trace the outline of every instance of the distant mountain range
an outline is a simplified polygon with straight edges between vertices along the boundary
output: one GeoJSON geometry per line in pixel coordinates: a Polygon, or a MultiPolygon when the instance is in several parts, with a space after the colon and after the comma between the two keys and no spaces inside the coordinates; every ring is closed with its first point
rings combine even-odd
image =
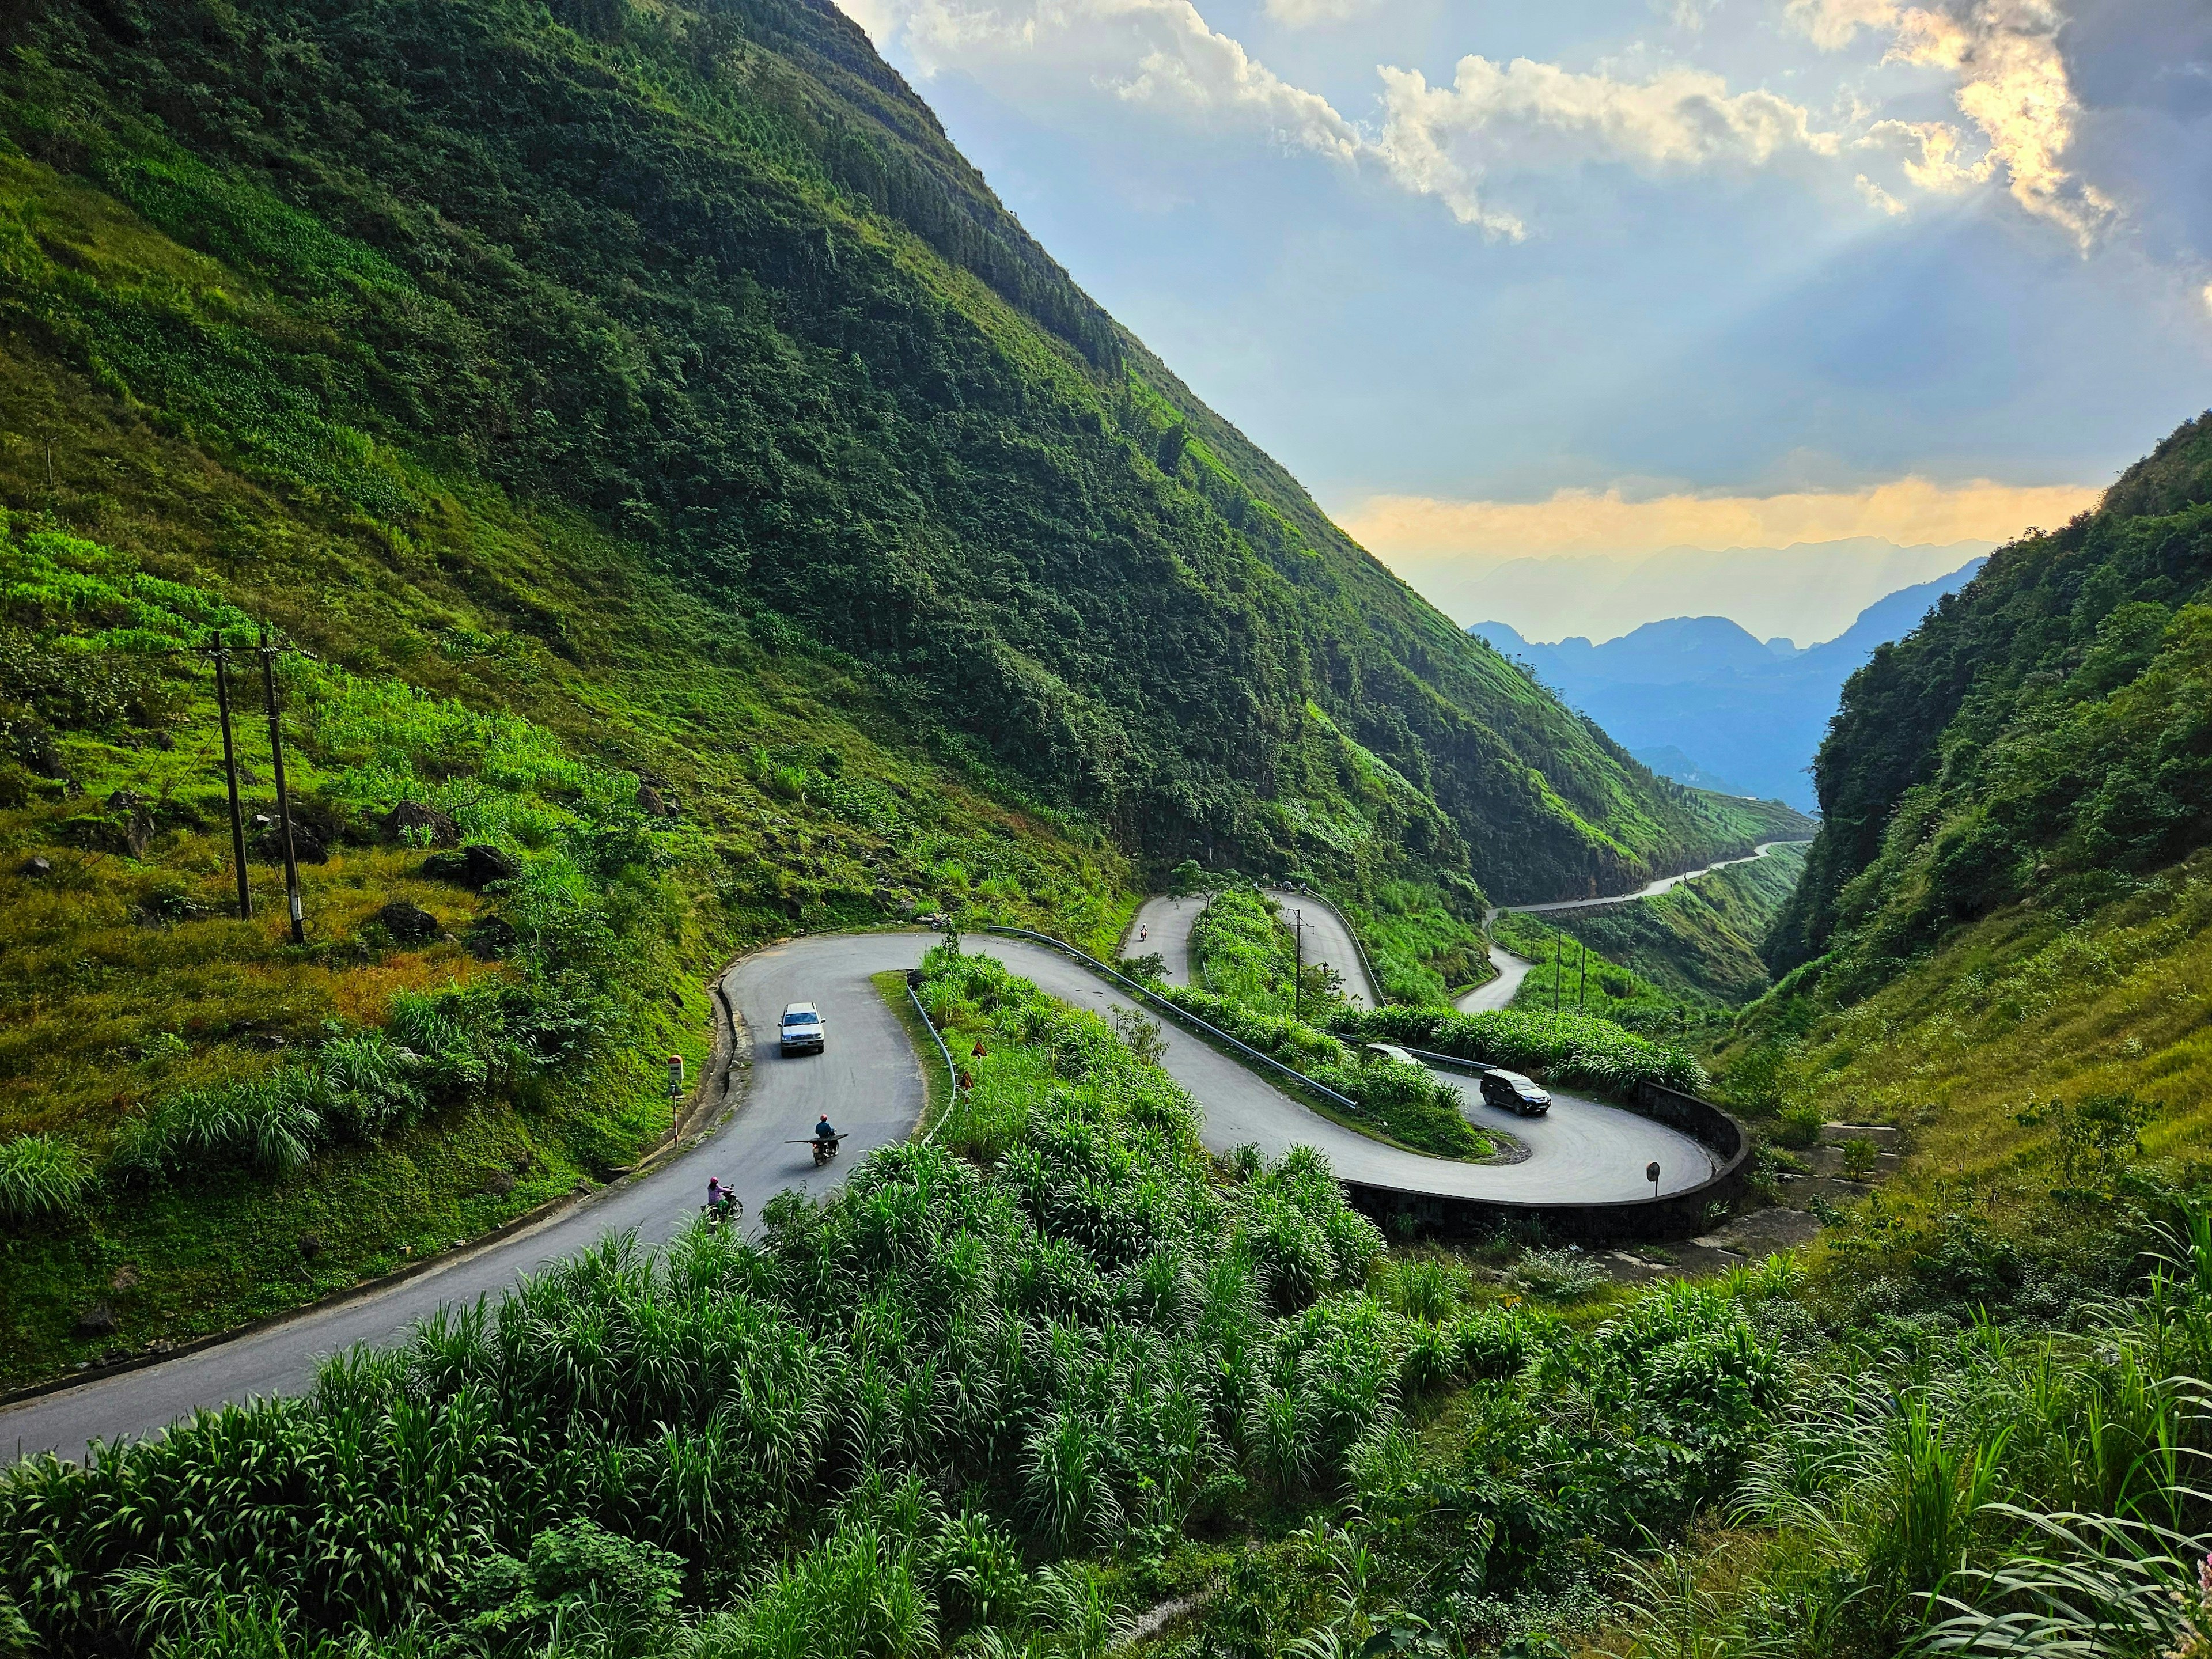
{"type": "Polygon", "coordinates": [[[1964,586],[1987,561],[1977,556],[1945,576],[1893,592],[1864,609],[1844,635],[1807,649],[1779,638],[1763,642],[1734,621],[1720,617],[1680,617],[1651,623],[1599,645],[1577,635],[1551,644],[1532,642],[1502,622],[1478,623],[1467,630],[1532,670],[1543,683],[1589,715],[1650,769],[1684,783],[1723,793],[1777,799],[1808,811],[1816,805],[1808,768],[1838,704],[1842,684],[1881,645],[1908,634],[1942,596],[1964,586]]]}
{"type": "Polygon", "coordinates": [[[1938,579],[1995,546],[1986,540],[1902,545],[1874,536],[1777,547],[1668,548],[1648,554],[1572,555],[1492,558],[1470,554],[1391,556],[1391,568],[1448,614],[1469,623],[1479,618],[1503,619],[1528,639],[1553,638],[1572,631],[1606,640],[1657,619],[1717,614],[1731,617],[1759,638],[1784,635],[1800,641],[1832,639],[1863,610],[1893,592],[1938,579]]]}

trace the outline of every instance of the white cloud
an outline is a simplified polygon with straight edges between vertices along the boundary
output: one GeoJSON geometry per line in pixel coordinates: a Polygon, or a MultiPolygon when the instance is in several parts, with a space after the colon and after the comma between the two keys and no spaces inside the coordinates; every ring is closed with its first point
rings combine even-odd
{"type": "Polygon", "coordinates": [[[1652,171],[1693,169],[1719,165],[1762,166],[1789,149],[1833,155],[1839,143],[1835,135],[1815,130],[1805,108],[1763,89],[1732,94],[1717,74],[1678,66],[1640,81],[1572,72],[1521,58],[1502,66],[1476,55],[1461,59],[1450,87],[1431,87],[1418,71],[1383,67],[1385,125],[1374,149],[1403,186],[1441,198],[1462,221],[1509,237],[1523,234],[1519,219],[1483,204],[1480,184],[1495,160],[1539,155],[1553,164],[1583,160],[1621,160],[1652,171]]]}
{"type": "Polygon", "coordinates": [[[1340,23],[1375,9],[1382,0],[1266,0],[1265,13],[1272,20],[1290,27],[1306,27],[1340,23]]]}
{"type": "Polygon", "coordinates": [[[1869,179],[1864,173],[1856,175],[1855,185],[1864,200],[1879,210],[1892,216],[1901,216],[1906,211],[1905,205],[1895,197],[1869,179]]]}
{"type": "Polygon", "coordinates": [[[925,76],[954,66],[972,73],[998,68],[1034,95],[1060,96],[1084,88],[1099,88],[1127,101],[1172,106],[1202,121],[1247,125],[1279,143],[1349,161],[1360,150],[1359,135],[1322,97],[1282,80],[1249,55],[1239,40],[1211,29],[1190,0],[847,0],[878,41],[895,28],[925,76]]]}
{"type": "Polygon", "coordinates": [[[1954,78],[1955,106],[1979,132],[1986,152],[1971,163],[1962,157],[1957,131],[1944,124],[1878,123],[1867,137],[1878,143],[1907,132],[1919,136],[1919,155],[1905,162],[1905,175],[1920,189],[1949,191],[1984,181],[2002,168],[2010,194],[2023,210],[2063,228],[2085,254],[2118,214],[2114,202],[2063,165],[2080,112],[2057,37],[2064,19],[2054,0],[1948,0],[1931,7],[1907,7],[1889,0],[1790,0],[1788,15],[1822,50],[1839,50],[1864,29],[1889,37],[1886,61],[1936,69],[1954,78]]]}

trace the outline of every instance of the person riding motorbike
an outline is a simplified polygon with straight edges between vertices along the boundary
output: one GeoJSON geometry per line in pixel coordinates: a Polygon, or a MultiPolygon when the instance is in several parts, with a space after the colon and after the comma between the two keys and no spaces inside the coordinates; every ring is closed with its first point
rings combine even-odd
{"type": "Polygon", "coordinates": [[[710,1224],[726,1224],[735,1219],[739,1209],[739,1201],[733,1191],[725,1187],[716,1176],[709,1179],[706,1203],[703,1211],[710,1224]]]}
{"type": "Polygon", "coordinates": [[[817,1165],[826,1163],[836,1155],[840,1138],[824,1113],[820,1118],[814,1130],[814,1158],[817,1165]]]}

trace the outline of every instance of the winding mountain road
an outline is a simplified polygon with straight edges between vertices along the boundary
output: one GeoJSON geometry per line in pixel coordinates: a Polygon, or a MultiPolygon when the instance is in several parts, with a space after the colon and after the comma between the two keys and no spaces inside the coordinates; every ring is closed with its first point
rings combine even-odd
{"type": "MultiPolygon", "coordinates": [[[[20,1455],[50,1450],[81,1460],[90,1440],[148,1436],[197,1407],[306,1389],[321,1358],[358,1343],[390,1344],[435,1308],[499,1295],[519,1279],[624,1229],[647,1245],[664,1242],[696,1213],[708,1176],[719,1176],[743,1198],[749,1219],[772,1194],[790,1187],[818,1192],[831,1187],[873,1148],[908,1136],[925,1102],[921,1064],[900,1020],[869,981],[874,972],[913,966],[934,939],[925,933],[878,933],[801,937],[747,957],[726,972],[721,984],[756,1048],[736,1107],[682,1153],[625,1178],[528,1230],[461,1253],[410,1279],[300,1315],[217,1346],[51,1393],[0,1413],[0,1447],[20,1455]],[[774,1049],[776,1015],[791,1000],[812,1000],[826,1011],[829,1042],[823,1055],[783,1059],[774,1049]],[[802,1140],[822,1112],[849,1135],[837,1164],[817,1171],[802,1140]]],[[[1205,1109],[1205,1140],[1217,1151],[1254,1141],[1273,1156],[1303,1143],[1324,1152],[1343,1179],[1384,1188],[1507,1201],[1606,1201],[1648,1196],[1643,1165],[1658,1160],[1667,1193],[1698,1185],[1713,1171],[1711,1154],[1695,1140],[1632,1113],[1561,1094],[1549,1118],[1510,1121],[1532,1156],[1518,1164],[1492,1166],[1436,1160],[1390,1147],[1320,1116],[1203,1041],[1168,1024],[1164,1063],[1205,1109]]],[[[1087,969],[1043,945],[994,937],[988,950],[1049,993],[1077,1006],[1101,1009],[1123,1001],[1087,969]]],[[[1195,901],[1168,909],[1155,948],[1186,950],[1195,901]]],[[[1476,1122],[1508,1118],[1481,1102],[1471,1080],[1448,1074],[1476,1122]]]]}
{"type": "Polygon", "coordinates": [[[1730,866],[1750,863],[1768,856],[1775,847],[1808,845],[1808,842],[1790,840],[1759,843],[1751,854],[1740,858],[1720,860],[1702,868],[1655,880],[1630,893],[1532,903],[1518,903],[1492,908],[1492,916],[1508,912],[1528,914],[1565,911],[1621,904],[1661,895],[1677,886],[1730,866]]]}
{"type": "Polygon", "coordinates": [[[1458,997],[1454,1006],[1460,1012],[1468,1013],[1505,1009],[1535,963],[1492,945],[1490,957],[1499,970],[1498,975],[1458,997]]]}
{"type": "MultiPolygon", "coordinates": [[[[1358,1006],[1379,1006],[1382,1000],[1348,925],[1332,905],[1309,894],[1282,888],[1268,888],[1266,895],[1280,905],[1286,925],[1295,915],[1304,917],[1304,961],[1334,969],[1340,977],[1346,999],[1358,1006]]],[[[1146,901],[1134,916],[1121,948],[1125,957],[1159,954],[1166,963],[1165,979],[1170,983],[1187,986],[1194,983],[1189,957],[1189,933],[1208,900],[1205,895],[1183,897],[1158,896],[1146,901]]]]}

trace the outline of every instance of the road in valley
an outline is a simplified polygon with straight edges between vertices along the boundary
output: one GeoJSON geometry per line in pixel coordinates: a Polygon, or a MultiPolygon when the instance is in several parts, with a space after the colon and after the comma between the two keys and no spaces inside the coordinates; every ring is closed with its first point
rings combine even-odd
{"type": "MultiPolygon", "coordinates": [[[[1328,965],[1340,975],[1346,997],[1357,1006],[1377,1006],[1381,1000],[1348,926],[1330,904],[1310,895],[1285,889],[1269,888],[1266,895],[1279,905],[1285,925],[1291,925],[1295,915],[1303,915],[1304,962],[1328,965]]],[[[1190,986],[1194,981],[1189,957],[1189,934],[1209,896],[1197,895],[1187,897],[1158,896],[1146,901],[1139,908],[1121,945],[1123,956],[1161,955],[1166,964],[1165,978],[1170,984],[1190,986]]]]}
{"type": "Polygon", "coordinates": [[[1531,914],[1572,910],[1626,903],[1665,893],[1675,887],[1725,868],[1752,862],[1767,856],[1776,846],[1810,844],[1802,841],[1778,841],[1759,844],[1751,854],[1740,858],[1720,860],[1702,868],[1655,880],[1632,892],[1609,896],[1493,907],[1492,916],[1508,912],[1531,914]]]}
{"type": "MultiPolygon", "coordinates": [[[[437,1306],[497,1297],[520,1279],[623,1229],[658,1244],[696,1217],[709,1176],[719,1176],[743,1198],[749,1223],[769,1196],[786,1188],[826,1191],[872,1150],[910,1134],[925,1100],[921,1066],[941,1064],[933,1050],[918,1058],[899,1018],[868,981],[875,971],[913,966],[934,939],[926,933],[878,933],[793,939],[739,961],[721,981],[755,1049],[735,1109],[683,1152],[593,1194],[527,1231],[467,1250],[410,1279],[155,1365],[88,1381],[0,1412],[0,1448],[21,1455],[47,1450],[81,1459],[89,1440],[153,1434],[193,1408],[306,1389],[321,1358],[358,1343],[391,1344],[437,1306]],[[773,1048],[777,1014],[793,1000],[812,1000],[824,1010],[829,1042],[823,1055],[782,1059],[773,1048]],[[803,1139],[822,1112],[849,1136],[836,1164],[817,1171],[803,1139]]],[[[1440,1073],[1462,1093],[1471,1121],[1510,1129],[1531,1154],[1515,1165],[1478,1165],[1431,1158],[1381,1144],[1319,1115],[1202,1040],[1168,1024],[1164,1064],[1204,1109],[1204,1139],[1217,1151],[1255,1142],[1273,1157],[1302,1143],[1323,1151],[1342,1178],[1382,1188],[1507,1201],[1610,1201],[1649,1196],[1644,1164],[1661,1163],[1663,1193],[1694,1187],[1712,1173],[1712,1156],[1698,1142],[1635,1114],[1560,1093],[1548,1118],[1520,1120],[1481,1103],[1470,1079],[1440,1073]]],[[[1122,999],[1073,960],[1041,945],[994,937],[985,948],[1051,994],[1077,1006],[1102,1010],[1122,999]]],[[[1196,915],[1196,900],[1168,908],[1147,947],[1167,953],[1196,915]]]]}
{"type": "Polygon", "coordinates": [[[1500,970],[1495,977],[1456,998],[1454,1006],[1461,1012],[1475,1012],[1506,1008],[1535,963],[1492,945],[1490,951],[1491,960],[1500,970]]]}

